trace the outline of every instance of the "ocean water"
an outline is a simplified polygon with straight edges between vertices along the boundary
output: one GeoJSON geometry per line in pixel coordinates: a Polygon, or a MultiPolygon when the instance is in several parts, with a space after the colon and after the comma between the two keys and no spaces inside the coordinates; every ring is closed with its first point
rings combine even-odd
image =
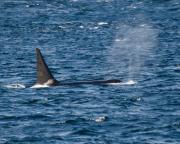
{"type": "Polygon", "coordinates": [[[70,144],[180,144],[180,28],[180,0],[125,0],[36,0],[32,1],[28,0],[1,0],[0,3],[0,144],[42,144],[47,143],[70,144]],[[47,88],[30,88],[36,81],[36,67],[35,48],[40,48],[51,70],[56,78],[61,81],[69,81],[100,79],[121,79],[123,83],[116,85],[97,86],[99,85],[62,86],[47,88]]]}

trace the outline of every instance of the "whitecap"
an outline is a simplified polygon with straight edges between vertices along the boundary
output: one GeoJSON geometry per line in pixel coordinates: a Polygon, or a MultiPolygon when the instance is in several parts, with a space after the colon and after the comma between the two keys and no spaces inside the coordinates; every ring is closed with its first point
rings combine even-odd
{"type": "Polygon", "coordinates": [[[99,26],[104,25],[108,25],[108,23],[106,22],[98,22],[98,25],[101,25],[99,26]]]}
{"type": "Polygon", "coordinates": [[[82,26],[78,26],[82,29],[85,27],[81,25],[82,26]]]}
{"type": "Polygon", "coordinates": [[[104,116],[100,116],[102,117],[97,117],[95,120],[95,122],[102,122],[106,120],[106,117],[104,116]]]}
{"type": "Polygon", "coordinates": [[[66,27],[59,25],[58,27],[62,29],[65,29],[66,27]]]}
{"type": "Polygon", "coordinates": [[[100,28],[98,26],[94,26],[94,27],[89,26],[88,29],[91,30],[96,30],[100,28]]]}

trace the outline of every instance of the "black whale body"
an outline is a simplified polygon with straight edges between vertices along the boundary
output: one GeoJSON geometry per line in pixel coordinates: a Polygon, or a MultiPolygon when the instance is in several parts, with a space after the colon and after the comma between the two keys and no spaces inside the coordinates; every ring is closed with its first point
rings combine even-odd
{"type": "Polygon", "coordinates": [[[63,85],[61,86],[67,85],[72,86],[70,85],[74,85],[91,84],[96,85],[96,84],[100,85],[102,84],[119,83],[122,81],[120,80],[115,79],[107,80],[95,80],[85,81],[69,82],[61,82],[56,80],[52,74],[45,61],[41,53],[40,49],[36,48],[37,65],[37,80],[36,84],[39,85],[57,86],[59,86],[63,85]]]}

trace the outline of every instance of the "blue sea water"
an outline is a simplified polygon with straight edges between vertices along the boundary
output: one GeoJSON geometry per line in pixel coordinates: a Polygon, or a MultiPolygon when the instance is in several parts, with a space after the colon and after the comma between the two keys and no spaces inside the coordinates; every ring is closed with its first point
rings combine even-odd
{"type": "Polygon", "coordinates": [[[25,144],[30,143],[42,144],[46,143],[69,144],[180,144],[180,139],[180,26],[180,0],[125,0],[36,0],[32,1],[28,0],[1,0],[0,3],[0,144],[25,144]],[[68,87],[61,86],[48,88],[36,89],[29,88],[36,82],[36,67],[35,48],[40,48],[48,64],[56,79],[63,81],[90,80],[95,79],[119,79],[123,80],[122,84],[116,85],[99,86],[95,85],[87,85],[68,87]]]}

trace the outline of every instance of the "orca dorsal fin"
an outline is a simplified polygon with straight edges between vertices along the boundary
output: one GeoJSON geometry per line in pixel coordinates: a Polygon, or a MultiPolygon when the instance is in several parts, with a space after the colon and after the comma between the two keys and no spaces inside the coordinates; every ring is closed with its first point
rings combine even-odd
{"type": "Polygon", "coordinates": [[[56,80],[51,73],[51,72],[46,63],[43,57],[39,48],[36,48],[37,65],[37,84],[43,84],[52,85],[56,85],[57,81],[56,80]]]}

